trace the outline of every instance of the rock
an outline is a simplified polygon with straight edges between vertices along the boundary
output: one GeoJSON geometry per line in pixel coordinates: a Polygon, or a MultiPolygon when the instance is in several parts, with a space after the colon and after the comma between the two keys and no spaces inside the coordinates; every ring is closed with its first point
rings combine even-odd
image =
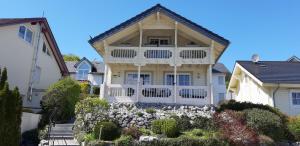
{"type": "Polygon", "coordinates": [[[158,138],[154,136],[140,136],[139,141],[142,142],[147,142],[155,140],[158,140],[158,138]]]}

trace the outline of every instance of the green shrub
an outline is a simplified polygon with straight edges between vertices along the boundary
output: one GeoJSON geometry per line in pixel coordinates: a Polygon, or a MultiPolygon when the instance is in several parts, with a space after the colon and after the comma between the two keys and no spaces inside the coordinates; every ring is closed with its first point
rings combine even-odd
{"type": "Polygon", "coordinates": [[[244,110],[245,114],[247,125],[259,132],[261,134],[267,135],[276,140],[279,140],[284,138],[283,128],[283,124],[282,121],[279,116],[269,111],[255,108],[252,109],[244,110]]]}
{"type": "Polygon", "coordinates": [[[140,143],[136,145],[138,146],[229,146],[229,143],[223,140],[214,138],[208,139],[193,138],[187,137],[177,137],[179,138],[174,138],[162,139],[149,142],[138,142],[140,143]]]}
{"type": "Polygon", "coordinates": [[[84,137],[84,141],[87,142],[95,140],[95,139],[94,135],[90,133],[91,134],[85,134],[84,137]]]}
{"type": "Polygon", "coordinates": [[[86,99],[82,100],[76,104],[75,109],[75,114],[77,114],[81,112],[88,113],[92,113],[94,109],[98,110],[102,109],[104,110],[108,110],[109,106],[110,106],[108,102],[106,100],[97,98],[93,98],[87,97],[86,99]]]}
{"type": "Polygon", "coordinates": [[[181,117],[174,115],[169,118],[171,118],[175,119],[178,127],[180,130],[180,131],[184,131],[188,130],[192,128],[192,125],[190,121],[191,120],[188,116],[184,115],[181,116],[181,117]]]}
{"type": "Polygon", "coordinates": [[[295,139],[299,141],[300,139],[300,116],[296,116],[298,117],[291,117],[289,118],[288,127],[289,131],[292,133],[295,138],[295,139]]]}
{"type": "Polygon", "coordinates": [[[139,138],[142,134],[142,132],[136,127],[128,127],[130,128],[125,128],[122,130],[122,134],[125,135],[130,136],[135,139],[139,139],[139,138]]]}
{"type": "Polygon", "coordinates": [[[120,130],[120,129],[115,123],[111,122],[100,122],[99,124],[98,122],[94,128],[94,129],[93,133],[96,139],[98,139],[99,138],[100,130],[103,130],[101,131],[101,135],[100,139],[103,140],[110,140],[110,141],[115,139],[119,137],[121,133],[120,130]]]}
{"type": "Polygon", "coordinates": [[[138,117],[142,117],[144,114],[142,112],[138,112],[136,113],[138,117]]]}
{"type": "Polygon", "coordinates": [[[88,82],[81,82],[80,85],[81,93],[86,94],[90,94],[91,86],[88,82]]]}
{"type": "Polygon", "coordinates": [[[115,141],[115,146],[132,146],[133,144],[133,138],[132,137],[127,135],[125,136],[122,135],[120,138],[115,141]]]}
{"type": "Polygon", "coordinates": [[[34,111],[32,109],[28,108],[24,108],[23,107],[22,112],[30,113],[34,113],[34,111]]]}
{"type": "Polygon", "coordinates": [[[50,86],[43,97],[41,101],[42,112],[43,116],[42,122],[45,122],[42,126],[48,122],[50,116],[54,110],[55,108],[56,110],[54,114],[55,114],[55,119],[58,121],[66,121],[74,117],[74,111],[76,102],[79,100],[80,91],[80,87],[78,83],[69,77],[67,77],[57,82],[50,86]]]}
{"type": "Polygon", "coordinates": [[[160,120],[154,120],[152,123],[152,131],[157,134],[164,134],[168,137],[172,137],[170,138],[177,137],[179,134],[179,128],[177,126],[176,120],[174,119],[162,119],[160,120]]]}
{"type": "Polygon", "coordinates": [[[141,128],[139,129],[143,136],[144,135],[149,135],[147,136],[151,135],[154,135],[153,131],[152,131],[149,129],[143,128],[141,128]]]}
{"type": "Polygon", "coordinates": [[[147,113],[152,114],[156,113],[156,110],[152,108],[147,108],[146,111],[147,113]]]}
{"type": "Polygon", "coordinates": [[[110,146],[112,145],[108,143],[101,140],[92,140],[94,141],[90,141],[86,143],[86,146],[110,146]]]}
{"type": "Polygon", "coordinates": [[[213,121],[212,118],[210,118],[199,116],[200,117],[196,117],[193,121],[192,128],[202,129],[209,130],[214,130],[216,129],[213,121]]]}
{"type": "Polygon", "coordinates": [[[27,143],[25,144],[37,145],[39,144],[38,131],[37,129],[35,129],[27,131],[22,134],[22,141],[24,141],[27,143]]]}
{"type": "Polygon", "coordinates": [[[242,111],[246,109],[250,109],[255,108],[266,110],[271,112],[279,116],[283,121],[283,122],[287,122],[288,117],[277,109],[270,106],[269,105],[257,104],[252,103],[248,102],[237,102],[234,100],[230,100],[221,104],[220,105],[218,109],[217,107],[217,112],[221,112],[227,109],[230,110],[238,111],[242,111]]]}
{"type": "Polygon", "coordinates": [[[93,94],[95,95],[99,95],[100,93],[100,87],[98,86],[93,86],[92,91],[93,89],[93,94]]]}

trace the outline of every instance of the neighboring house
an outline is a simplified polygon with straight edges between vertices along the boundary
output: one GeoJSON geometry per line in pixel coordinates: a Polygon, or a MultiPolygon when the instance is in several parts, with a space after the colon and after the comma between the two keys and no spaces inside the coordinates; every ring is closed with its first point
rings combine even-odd
{"type": "MultiPolygon", "coordinates": [[[[100,86],[103,82],[104,66],[105,65],[101,62],[95,61],[90,62],[87,58],[83,57],[80,61],[67,61],[65,62],[67,66],[70,73],[70,76],[74,79],[80,81],[87,81],[90,83],[91,87],[95,86],[100,87],[100,86]]],[[[91,89],[93,89],[92,87],[91,89]]],[[[92,90],[91,91],[92,93],[92,90]]]]}
{"type": "Polygon", "coordinates": [[[234,99],[238,101],[246,101],[256,103],[264,104],[279,108],[283,112],[289,115],[295,115],[300,114],[300,62],[293,59],[294,57],[286,61],[260,61],[256,62],[248,61],[237,61],[235,65],[229,85],[228,90],[234,99]]]}
{"type": "Polygon", "coordinates": [[[40,108],[40,99],[45,91],[51,84],[56,82],[64,76],[68,76],[68,71],[58,47],[46,18],[12,18],[10,19],[0,19],[0,68],[6,67],[8,71],[8,81],[11,88],[18,87],[23,99],[23,107],[40,108]]]}
{"type": "Polygon", "coordinates": [[[89,40],[89,42],[103,58],[105,66],[103,85],[102,83],[100,97],[105,98],[110,102],[141,102],[164,103],[190,104],[197,105],[211,104],[218,103],[218,99],[224,99],[225,93],[225,81],[224,74],[217,71],[213,72],[213,67],[229,44],[229,41],[218,35],[193,22],[158,4],[113,28],[89,40]],[[216,85],[221,84],[220,88],[216,85]]]}

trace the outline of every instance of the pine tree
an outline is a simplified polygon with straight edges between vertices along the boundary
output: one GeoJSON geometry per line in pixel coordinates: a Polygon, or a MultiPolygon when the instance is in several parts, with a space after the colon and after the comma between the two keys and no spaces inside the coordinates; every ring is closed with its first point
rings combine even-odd
{"type": "Polygon", "coordinates": [[[5,83],[7,80],[7,70],[8,69],[4,68],[1,75],[0,82],[0,90],[4,87],[5,83]]]}
{"type": "Polygon", "coordinates": [[[16,109],[15,107],[16,115],[15,113],[16,125],[15,123],[16,127],[14,128],[15,130],[15,134],[14,134],[16,137],[16,144],[19,144],[21,139],[21,124],[22,118],[21,120],[22,114],[22,97],[20,96],[18,88],[17,87],[13,90],[13,94],[12,94],[16,101],[15,104],[16,109]]]}

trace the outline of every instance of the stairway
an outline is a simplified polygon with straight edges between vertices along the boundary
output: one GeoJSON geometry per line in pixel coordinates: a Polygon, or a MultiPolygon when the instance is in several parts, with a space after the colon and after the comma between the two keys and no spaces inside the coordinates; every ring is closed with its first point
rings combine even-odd
{"type": "Polygon", "coordinates": [[[55,127],[51,127],[50,138],[44,141],[48,141],[42,146],[80,146],[78,142],[74,139],[73,132],[72,127],[73,129],[73,124],[56,124],[55,127]]]}

